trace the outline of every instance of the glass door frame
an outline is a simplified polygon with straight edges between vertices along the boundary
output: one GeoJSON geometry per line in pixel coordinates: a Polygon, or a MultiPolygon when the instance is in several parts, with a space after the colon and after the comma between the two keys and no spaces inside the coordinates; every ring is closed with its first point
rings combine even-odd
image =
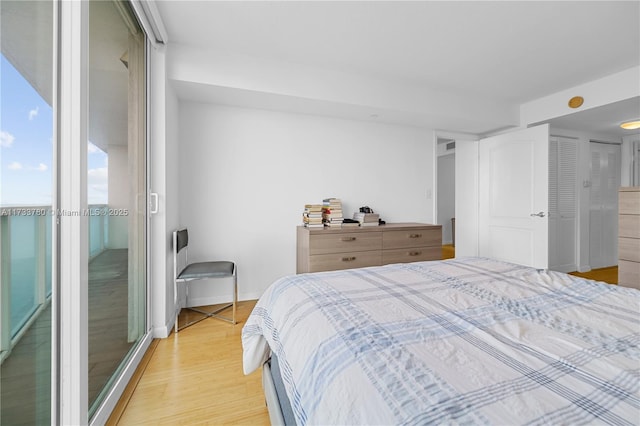
{"type": "MultiPolygon", "coordinates": [[[[105,424],[152,340],[149,274],[146,281],[146,321],[144,335],[121,370],[119,376],[93,416],[89,420],[88,381],[88,218],[80,213],[87,210],[87,175],[89,39],[89,2],[54,1],[54,62],[55,66],[54,77],[54,133],[56,140],[54,156],[54,197],[52,201],[55,218],[52,246],[54,259],[52,267],[53,281],[52,358],[51,421],[55,424],[105,424]]],[[[145,142],[147,148],[146,193],[149,189],[148,108],[145,109],[147,134],[145,142]]],[[[145,202],[145,228],[147,247],[149,242],[149,221],[148,206],[145,202]]],[[[148,98],[149,70],[146,69],[146,93],[144,103],[148,98]]],[[[145,269],[149,271],[149,257],[147,249],[145,269]]],[[[148,47],[145,60],[148,64],[148,47]]]]}
{"type": "MultiPolygon", "coordinates": [[[[145,271],[144,298],[145,302],[144,329],[144,334],[132,349],[126,361],[120,365],[117,375],[106,395],[95,410],[88,423],[92,425],[102,425],[107,422],[120,398],[130,381],[153,339],[151,317],[150,255],[150,207],[149,203],[150,195],[150,161],[149,152],[150,148],[149,137],[149,123],[150,119],[148,103],[150,72],[148,65],[150,44],[147,36],[143,28],[142,30],[145,35],[143,44],[144,48],[144,97],[141,101],[145,103],[142,126],[144,130],[144,177],[145,181],[144,188],[144,201],[137,204],[145,209],[143,227],[145,247],[144,251],[145,263],[144,267],[145,271]]],[[[137,3],[131,2],[130,6],[135,12],[137,3]]]]}
{"type": "Polygon", "coordinates": [[[56,2],[57,12],[54,25],[57,37],[57,61],[55,121],[57,140],[54,162],[55,190],[53,209],[55,213],[54,252],[54,285],[52,361],[52,424],[86,424],[88,419],[88,240],[88,219],[77,213],[86,208],[88,117],[88,64],[89,2],[56,2]]]}

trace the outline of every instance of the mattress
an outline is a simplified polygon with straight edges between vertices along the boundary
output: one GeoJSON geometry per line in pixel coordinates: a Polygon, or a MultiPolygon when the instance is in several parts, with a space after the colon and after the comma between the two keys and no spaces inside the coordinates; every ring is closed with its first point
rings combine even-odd
{"type": "Polygon", "coordinates": [[[560,273],[481,258],[468,258],[296,275],[277,280],[264,292],[242,330],[244,372],[248,374],[261,366],[274,353],[277,357],[282,380],[296,424],[435,424],[448,423],[491,424],[638,424],[640,420],[640,291],[587,280],[560,273]]]}

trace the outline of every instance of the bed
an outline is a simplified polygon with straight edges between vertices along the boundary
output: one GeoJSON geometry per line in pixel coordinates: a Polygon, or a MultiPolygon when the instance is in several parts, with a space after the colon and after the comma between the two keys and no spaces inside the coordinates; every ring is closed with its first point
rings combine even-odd
{"type": "Polygon", "coordinates": [[[464,424],[595,424],[640,425],[640,291],[485,258],[464,258],[288,276],[273,283],[258,301],[242,330],[243,366],[246,375],[262,367],[269,408],[274,423],[327,425],[464,424]]]}

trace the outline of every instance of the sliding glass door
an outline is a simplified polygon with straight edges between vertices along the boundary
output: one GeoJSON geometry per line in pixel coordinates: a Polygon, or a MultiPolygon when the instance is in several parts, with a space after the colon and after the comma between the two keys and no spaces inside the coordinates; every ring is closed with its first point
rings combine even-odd
{"type": "Polygon", "coordinates": [[[54,58],[54,2],[40,1],[3,1],[0,6],[0,263],[0,423],[4,425],[17,424],[49,424],[51,420],[52,286],[52,229],[53,218],[51,214],[55,139],[53,111],[54,58]]]}
{"type": "Polygon", "coordinates": [[[124,2],[104,1],[91,1],[89,5],[89,119],[87,149],[87,197],[90,214],[89,219],[90,254],[88,262],[88,332],[89,336],[88,353],[90,415],[99,406],[119,372],[120,367],[145,331],[145,268],[146,262],[145,243],[145,122],[144,118],[145,74],[144,37],[128,4],[124,2]]]}
{"type": "Polygon", "coordinates": [[[147,321],[146,232],[147,205],[146,188],[146,39],[128,2],[115,0],[79,2],[29,1],[0,1],[0,299],[0,424],[23,424],[84,423],[92,419],[103,424],[149,338],[147,321]]]}

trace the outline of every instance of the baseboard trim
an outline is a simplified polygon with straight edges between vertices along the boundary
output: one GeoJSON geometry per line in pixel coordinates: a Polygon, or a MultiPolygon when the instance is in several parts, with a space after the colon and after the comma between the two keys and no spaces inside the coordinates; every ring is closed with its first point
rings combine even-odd
{"type": "Polygon", "coordinates": [[[584,273],[586,272],[590,272],[592,269],[590,265],[579,265],[578,270],[578,272],[584,273]]]}

